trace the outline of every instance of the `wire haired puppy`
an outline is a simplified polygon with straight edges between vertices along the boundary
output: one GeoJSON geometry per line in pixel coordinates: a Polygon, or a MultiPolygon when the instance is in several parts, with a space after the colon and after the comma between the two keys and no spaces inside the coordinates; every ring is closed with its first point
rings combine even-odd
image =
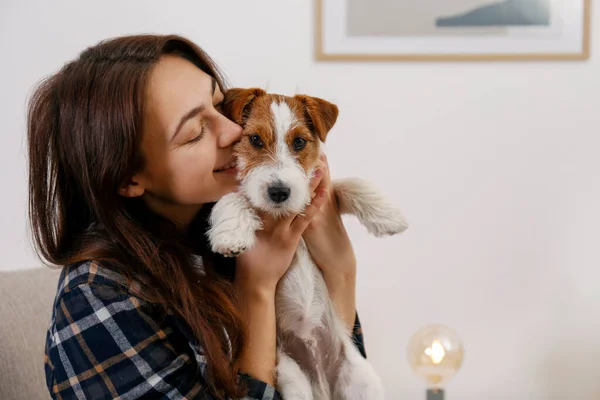
{"type": "MultiPolygon", "coordinates": [[[[255,210],[277,216],[301,213],[311,201],[310,182],[319,163],[320,143],[325,141],[338,116],[338,107],[322,99],[301,95],[291,97],[267,93],[260,89],[231,89],[225,93],[223,105],[225,114],[243,127],[243,138],[235,146],[240,191],[226,195],[214,206],[210,219],[209,239],[213,251],[232,257],[253,246],[256,231],[261,229],[261,221],[255,210]]],[[[312,259],[303,241],[301,240],[291,265],[279,283],[276,295],[278,357],[276,371],[278,388],[284,399],[347,400],[383,400],[384,393],[381,381],[373,367],[357,350],[330,300],[322,274],[312,259]]],[[[374,236],[394,235],[405,231],[407,225],[400,211],[389,202],[379,191],[366,181],[353,178],[332,181],[341,213],[355,215],[374,236]]]]}

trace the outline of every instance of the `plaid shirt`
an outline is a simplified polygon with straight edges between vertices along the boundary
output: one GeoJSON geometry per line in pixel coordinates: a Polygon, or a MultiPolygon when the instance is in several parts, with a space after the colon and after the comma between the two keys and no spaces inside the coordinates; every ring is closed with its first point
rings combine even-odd
{"type": "MultiPolygon", "coordinates": [[[[46,338],[45,368],[47,385],[53,399],[214,399],[205,389],[206,369],[206,359],[187,325],[173,313],[166,313],[154,305],[141,300],[136,294],[140,286],[126,282],[124,277],[94,262],[86,262],[64,268],[60,277],[52,315],[46,338]]],[[[242,373],[249,391],[245,400],[281,400],[280,394],[270,385],[242,373]]],[[[362,355],[366,357],[359,320],[356,316],[353,340],[362,355]]]]}

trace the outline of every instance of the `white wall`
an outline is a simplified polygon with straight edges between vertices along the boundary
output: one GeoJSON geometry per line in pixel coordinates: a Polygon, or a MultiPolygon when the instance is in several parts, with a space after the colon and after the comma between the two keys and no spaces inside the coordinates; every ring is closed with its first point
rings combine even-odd
{"type": "MultiPolygon", "coordinates": [[[[600,64],[595,56],[588,62],[484,63],[316,63],[312,56],[312,2],[304,0],[235,1],[231,0],[174,2],[105,0],[101,2],[4,0],[0,6],[0,114],[3,127],[0,137],[0,173],[3,190],[0,231],[2,253],[1,270],[37,266],[26,239],[26,168],[24,156],[24,106],[32,85],[98,40],[121,34],[147,32],[179,32],[198,42],[221,64],[237,86],[265,86],[288,94],[296,90],[327,98],[339,104],[342,113],[328,143],[330,162],[335,176],[359,175],[376,181],[404,209],[412,227],[401,237],[383,240],[372,239],[352,220],[348,221],[360,263],[358,298],[370,358],[384,377],[390,399],[423,399],[423,385],[407,366],[404,349],[410,335],[423,324],[442,322],[455,328],[464,340],[466,352],[465,366],[449,387],[447,399],[600,399],[597,358],[600,354],[600,247],[597,243],[600,220],[600,137],[600,64]]],[[[600,36],[594,32],[592,54],[597,53],[600,36]]],[[[600,11],[594,10],[593,23],[600,22],[600,11]]]]}

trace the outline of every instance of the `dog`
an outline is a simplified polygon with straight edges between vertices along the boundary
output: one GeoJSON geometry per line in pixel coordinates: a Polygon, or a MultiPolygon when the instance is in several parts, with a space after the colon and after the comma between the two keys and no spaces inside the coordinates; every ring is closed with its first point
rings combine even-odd
{"type": "MultiPolygon", "coordinates": [[[[256,210],[279,217],[302,212],[311,201],[310,183],[318,164],[323,142],[338,118],[338,107],[323,99],[303,95],[287,96],[269,93],[257,88],[228,90],[223,101],[224,114],[243,127],[242,139],[234,147],[240,185],[237,192],[226,195],[214,205],[209,220],[208,238],[213,251],[232,258],[253,246],[256,231],[262,228],[256,210]]],[[[384,398],[383,385],[374,368],[358,351],[330,299],[322,274],[310,256],[305,244],[301,239],[291,265],[278,284],[275,301],[277,321],[277,364],[276,368],[277,388],[285,399],[348,400],[376,400],[384,398]]],[[[399,234],[409,227],[401,212],[367,181],[355,178],[346,178],[332,181],[341,214],[354,214],[370,233],[378,237],[399,234]]]]}

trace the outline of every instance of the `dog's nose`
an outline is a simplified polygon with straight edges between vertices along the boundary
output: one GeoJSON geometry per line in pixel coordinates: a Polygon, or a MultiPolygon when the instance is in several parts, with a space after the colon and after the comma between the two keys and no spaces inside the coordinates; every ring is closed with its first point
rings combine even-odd
{"type": "Polygon", "coordinates": [[[290,195],[291,191],[290,188],[279,184],[279,185],[270,186],[268,189],[268,194],[271,200],[276,203],[281,203],[288,199],[290,195]]]}

